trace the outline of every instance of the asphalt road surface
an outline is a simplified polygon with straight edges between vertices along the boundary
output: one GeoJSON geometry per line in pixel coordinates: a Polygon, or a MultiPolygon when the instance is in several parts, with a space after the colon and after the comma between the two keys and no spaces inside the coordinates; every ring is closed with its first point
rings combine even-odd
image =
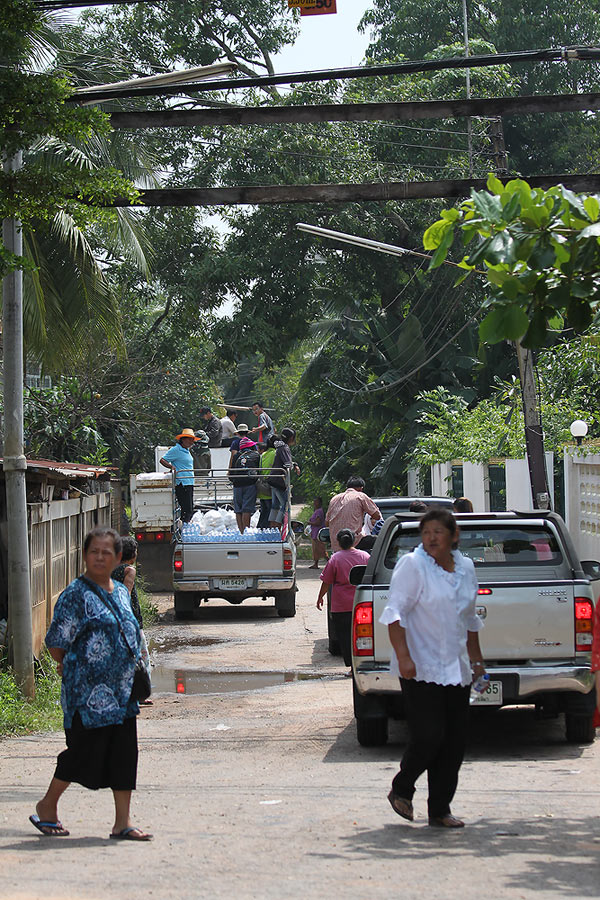
{"type": "Polygon", "coordinates": [[[464,831],[448,832],[427,827],[424,783],[415,796],[416,821],[412,825],[395,816],[385,799],[406,737],[403,723],[392,723],[388,746],[362,749],[355,740],[350,682],[341,661],[327,654],[325,615],[315,609],[318,575],[301,562],[298,613],[294,619],[280,619],[270,604],[251,601],[235,607],[216,600],[201,610],[194,622],[176,623],[170,597],[160,598],[161,622],[150,631],[156,689],[155,704],[139,716],[140,768],[133,808],[135,821],[156,835],[149,845],[108,841],[113,803],[109,791],[91,792],[73,784],[62,799],[61,818],[72,834],[67,838],[43,838],[27,821],[52,774],[56,755],[64,747],[62,733],[0,741],[0,898],[68,900],[72,898],[283,898],[459,898],[463,900],[514,898],[579,898],[600,896],[600,746],[566,745],[560,720],[536,721],[532,709],[504,710],[474,718],[471,743],[452,810],[468,822],[464,831]]]}

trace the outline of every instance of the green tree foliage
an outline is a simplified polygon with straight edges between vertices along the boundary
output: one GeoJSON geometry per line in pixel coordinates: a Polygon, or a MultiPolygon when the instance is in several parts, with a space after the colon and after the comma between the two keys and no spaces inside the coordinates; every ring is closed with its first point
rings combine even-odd
{"type": "MultiPolygon", "coordinates": [[[[568,4],[555,0],[474,0],[468,3],[468,23],[471,54],[476,52],[474,41],[488,41],[499,52],[518,51],[579,45],[596,45],[600,23],[600,10],[595,0],[581,0],[568,4]]],[[[461,45],[464,39],[461,3],[444,0],[376,0],[363,18],[362,27],[373,29],[374,39],[366,52],[369,62],[391,62],[405,57],[409,59],[429,58],[436,47],[443,44],[461,45]]],[[[587,172],[597,161],[598,127],[595,118],[583,113],[521,116],[512,117],[504,122],[510,170],[524,175],[545,172],[587,172]]],[[[523,95],[597,91],[599,84],[597,63],[572,61],[567,63],[516,63],[511,66],[516,92],[523,95]]],[[[474,85],[473,96],[495,96],[493,89],[482,94],[474,85]]],[[[459,45],[457,55],[464,55],[459,45]]]]}
{"type": "MultiPolygon", "coordinates": [[[[58,142],[89,141],[97,134],[107,134],[109,127],[107,116],[98,110],[65,105],[65,101],[74,91],[65,75],[54,73],[41,74],[31,70],[31,64],[43,27],[43,19],[30,0],[6,0],[0,13],[0,151],[9,157],[21,150],[28,150],[38,139],[50,137],[58,142]]],[[[81,166],[79,160],[65,154],[55,156],[52,167],[44,166],[36,159],[26,157],[21,171],[0,173],[0,217],[18,217],[27,228],[41,221],[49,221],[59,213],[67,213],[79,225],[85,225],[99,216],[93,209],[94,203],[101,205],[119,195],[135,199],[136,193],[129,181],[115,167],[103,166],[90,171],[81,166]]],[[[5,246],[0,244],[0,275],[25,262],[7,253],[5,246]]]]}
{"type": "MultiPolygon", "coordinates": [[[[526,452],[521,394],[514,383],[500,385],[496,398],[485,399],[470,407],[462,397],[441,388],[422,393],[416,397],[421,409],[418,421],[423,428],[416,441],[413,459],[415,466],[425,466],[458,460],[480,463],[487,463],[496,458],[523,458],[526,452]]],[[[545,450],[561,453],[565,444],[573,442],[568,426],[575,419],[584,419],[590,423],[594,421],[587,407],[580,407],[568,397],[556,402],[543,397],[541,405],[545,450]]]]}
{"type": "Polygon", "coordinates": [[[428,228],[423,237],[424,248],[435,251],[431,264],[432,270],[441,265],[452,246],[456,233],[460,234],[465,246],[478,237],[475,248],[467,251],[460,264],[466,269],[465,278],[477,266],[485,266],[484,273],[491,292],[485,304],[490,310],[480,326],[481,339],[488,343],[521,339],[524,346],[531,348],[545,345],[551,336],[550,332],[564,323],[576,331],[583,331],[589,327],[595,314],[600,277],[600,197],[593,195],[577,195],[560,185],[547,190],[533,189],[524,180],[516,179],[504,184],[492,175],[488,177],[488,191],[472,191],[471,199],[454,208],[442,212],[442,218],[428,228]]]}

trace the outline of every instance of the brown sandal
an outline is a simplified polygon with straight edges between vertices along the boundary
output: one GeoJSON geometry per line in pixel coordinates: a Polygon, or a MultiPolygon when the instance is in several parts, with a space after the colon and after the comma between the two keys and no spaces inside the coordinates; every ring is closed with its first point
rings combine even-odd
{"type": "Polygon", "coordinates": [[[411,801],[396,794],[391,790],[387,796],[387,798],[395,812],[402,817],[410,821],[414,821],[414,814],[413,805],[411,801]]]}

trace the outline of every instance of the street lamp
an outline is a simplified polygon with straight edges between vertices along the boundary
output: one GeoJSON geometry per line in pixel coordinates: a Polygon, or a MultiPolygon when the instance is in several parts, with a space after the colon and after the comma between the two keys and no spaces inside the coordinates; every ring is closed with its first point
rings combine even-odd
{"type": "Polygon", "coordinates": [[[586,422],[582,420],[576,420],[571,423],[570,427],[570,431],[572,435],[576,440],[577,446],[581,446],[582,440],[588,433],[588,426],[586,422]]]}

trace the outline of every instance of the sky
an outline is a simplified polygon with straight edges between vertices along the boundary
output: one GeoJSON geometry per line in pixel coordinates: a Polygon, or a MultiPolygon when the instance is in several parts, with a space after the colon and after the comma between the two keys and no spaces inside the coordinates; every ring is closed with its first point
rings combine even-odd
{"type": "Polygon", "coordinates": [[[333,14],[304,16],[300,18],[300,32],[295,44],[286,48],[274,57],[275,70],[282,73],[338,67],[347,67],[360,65],[369,41],[368,33],[360,34],[357,29],[358,24],[367,8],[371,6],[370,0],[337,0],[337,13],[333,14]]]}

